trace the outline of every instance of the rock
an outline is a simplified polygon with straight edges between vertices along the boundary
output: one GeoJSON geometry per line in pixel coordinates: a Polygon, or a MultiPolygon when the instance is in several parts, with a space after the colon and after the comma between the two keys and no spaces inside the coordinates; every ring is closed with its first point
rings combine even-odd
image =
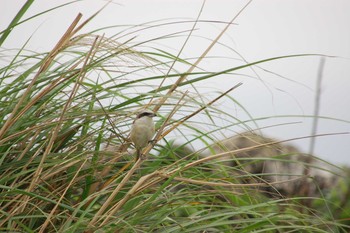
{"type": "Polygon", "coordinates": [[[273,194],[277,192],[283,195],[292,196],[298,195],[299,192],[303,185],[308,185],[307,196],[319,196],[321,191],[331,188],[339,177],[333,174],[335,167],[313,156],[303,153],[295,147],[289,144],[282,144],[273,139],[250,132],[245,132],[218,142],[212,145],[210,149],[206,150],[203,154],[204,157],[226,152],[222,157],[215,159],[216,167],[231,172],[231,174],[241,178],[242,182],[249,183],[265,183],[269,185],[266,191],[273,194]],[[306,168],[309,169],[305,177],[306,168]]]}

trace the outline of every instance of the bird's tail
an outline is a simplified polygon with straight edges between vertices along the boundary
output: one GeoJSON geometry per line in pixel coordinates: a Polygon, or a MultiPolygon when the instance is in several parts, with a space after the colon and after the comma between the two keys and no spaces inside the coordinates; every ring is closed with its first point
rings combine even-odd
{"type": "Polygon", "coordinates": [[[136,149],[136,155],[135,162],[141,158],[142,154],[142,150],[140,149],[136,149]]]}

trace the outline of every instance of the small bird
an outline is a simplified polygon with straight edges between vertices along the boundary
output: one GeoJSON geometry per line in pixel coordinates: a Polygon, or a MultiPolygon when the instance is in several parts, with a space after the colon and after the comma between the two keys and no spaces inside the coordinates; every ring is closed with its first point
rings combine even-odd
{"type": "Polygon", "coordinates": [[[131,141],[133,142],[136,149],[137,155],[136,159],[140,158],[142,153],[142,149],[146,147],[153,137],[155,133],[155,126],[152,118],[156,116],[156,115],[153,111],[147,110],[143,110],[145,111],[140,112],[137,116],[133,123],[131,131],[130,136],[131,141]]]}

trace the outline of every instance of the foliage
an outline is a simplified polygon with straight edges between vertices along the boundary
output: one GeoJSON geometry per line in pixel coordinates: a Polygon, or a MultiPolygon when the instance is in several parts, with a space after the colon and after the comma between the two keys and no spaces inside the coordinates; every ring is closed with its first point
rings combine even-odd
{"type": "MultiPolygon", "coordinates": [[[[265,62],[282,58],[271,58],[250,64],[245,64],[218,72],[194,71],[211,47],[217,43],[219,36],[194,63],[168,52],[146,46],[149,41],[137,42],[121,37],[105,37],[102,29],[79,35],[80,30],[96,15],[79,24],[82,15],[78,16],[53,49],[45,54],[25,50],[25,45],[14,54],[3,48],[1,52],[7,57],[8,63],[1,68],[0,91],[0,190],[0,230],[10,232],[216,232],[273,232],[278,231],[327,232],[331,230],[346,231],[350,228],[338,219],[349,218],[347,211],[341,216],[328,215],[333,207],[329,205],[326,217],[323,211],[308,213],[299,202],[299,198],[270,199],[260,193],[258,187],[241,185],[236,176],[221,180],[222,173],[214,172],[208,164],[210,159],[199,158],[196,152],[185,151],[186,157],[178,157],[167,135],[181,135],[186,141],[181,148],[194,141],[201,141],[208,145],[215,139],[211,134],[237,124],[244,124],[221,110],[215,103],[223,99],[241,107],[230,94],[240,85],[236,83],[226,91],[211,99],[212,93],[206,98],[195,89],[197,83],[265,62]],[[127,148],[132,148],[127,137],[134,114],[145,106],[159,112],[160,118],[157,124],[158,132],[152,145],[145,149],[146,160],[133,161],[133,156],[127,148]],[[216,118],[223,120],[223,115],[228,118],[226,127],[219,127],[214,124],[216,118]],[[172,68],[179,63],[188,68],[184,73],[172,68]],[[212,124],[213,131],[206,130],[209,124],[198,120],[204,118],[212,124]]],[[[21,24],[20,19],[31,5],[29,0],[6,30],[1,33],[1,43],[6,41],[12,29],[21,24]]],[[[153,39],[159,41],[177,35],[175,34],[153,39]]],[[[332,194],[331,202],[338,202],[332,194]]],[[[328,201],[325,196],[321,201],[328,201]]]]}

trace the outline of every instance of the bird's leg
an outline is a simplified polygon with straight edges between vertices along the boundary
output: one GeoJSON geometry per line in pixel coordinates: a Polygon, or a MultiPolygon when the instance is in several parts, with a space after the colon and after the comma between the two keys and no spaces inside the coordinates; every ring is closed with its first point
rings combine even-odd
{"type": "Polygon", "coordinates": [[[157,141],[158,140],[153,139],[151,140],[150,140],[147,142],[153,145],[155,145],[157,141]]]}

